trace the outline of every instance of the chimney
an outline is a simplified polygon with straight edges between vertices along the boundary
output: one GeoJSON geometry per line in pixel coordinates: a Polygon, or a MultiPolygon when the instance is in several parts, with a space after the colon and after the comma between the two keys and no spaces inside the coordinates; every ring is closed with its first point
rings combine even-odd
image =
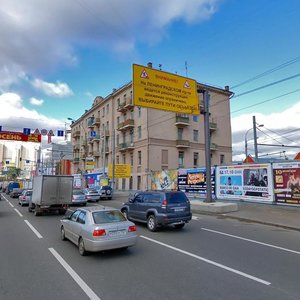
{"type": "Polygon", "coordinates": [[[152,62],[148,62],[147,66],[148,68],[152,68],[152,62]]]}
{"type": "Polygon", "coordinates": [[[227,91],[229,91],[229,86],[227,84],[225,87],[226,92],[227,91]]]}

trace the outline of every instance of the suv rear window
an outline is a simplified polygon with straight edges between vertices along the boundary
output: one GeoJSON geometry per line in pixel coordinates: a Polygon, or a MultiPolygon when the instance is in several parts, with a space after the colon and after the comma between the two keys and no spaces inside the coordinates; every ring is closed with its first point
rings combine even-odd
{"type": "Polygon", "coordinates": [[[188,203],[187,202],[187,198],[185,194],[181,192],[179,193],[166,193],[166,199],[169,204],[188,203]]]}

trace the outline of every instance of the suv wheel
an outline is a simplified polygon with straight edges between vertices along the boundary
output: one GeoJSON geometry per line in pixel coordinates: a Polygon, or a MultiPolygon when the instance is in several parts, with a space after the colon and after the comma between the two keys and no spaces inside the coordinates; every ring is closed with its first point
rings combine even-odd
{"type": "Polygon", "coordinates": [[[150,231],[154,232],[157,231],[158,226],[157,225],[156,217],[153,215],[149,215],[147,221],[147,227],[150,231]]]}

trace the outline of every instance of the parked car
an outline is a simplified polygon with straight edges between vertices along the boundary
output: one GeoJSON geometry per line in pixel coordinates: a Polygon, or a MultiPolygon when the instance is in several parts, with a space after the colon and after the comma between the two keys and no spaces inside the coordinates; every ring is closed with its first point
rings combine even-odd
{"type": "Polygon", "coordinates": [[[24,189],[18,188],[13,188],[11,192],[9,194],[11,198],[17,198],[22,194],[23,190],[24,189]]]}
{"type": "Polygon", "coordinates": [[[183,228],[185,224],[189,222],[192,218],[190,203],[186,195],[180,191],[145,191],[136,193],[133,197],[129,197],[129,201],[123,204],[121,211],[127,219],[146,223],[149,230],[155,232],[160,226],[173,225],[178,229],[183,228]]]}
{"type": "Polygon", "coordinates": [[[87,200],[84,192],[80,189],[73,189],[72,198],[72,204],[75,205],[81,205],[85,206],[87,202],[87,200]]]}
{"type": "Polygon", "coordinates": [[[87,201],[93,201],[98,202],[100,200],[100,196],[97,190],[92,188],[86,188],[84,189],[83,190],[83,191],[85,194],[87,201]]]}
{"type": "Polygon", "coordinates": [[[6,188],[5,190],[6,194],[10,194],[13,190],[15,188],[20,188],[20,184],[17,182],[9,182],[9,183],[6,188]]]}
{"type": "Polygon", "coordinates": [[[99,192],[100,195],[100,199],[107,199],[111,200],[112,198],[113,193],[113,189],[109,186],[101,186],[98,192],[99,192]]]}
{"type": "Polygon", "coordinates": [[[136,245],[137,236],[135,224],[127,220],[120,211],[114,208],[99,206],[91,206],[91,207],[76,209],[70,216],[66,217],[61,220],[61,239],[63,240],[68,239],[76,245],[78,245],[80,254],[84,255],[88,252],[94,252],[113,249],[130,247],[136,245]]]}
{"type": "Polygon", "coordinates": [[[29,204],[31,200],[32,194],[32,190],[23,190],[22,194],[19,196],[19,200],[18,202],[21,206],[25,205],[29,205],[29,204]]]}

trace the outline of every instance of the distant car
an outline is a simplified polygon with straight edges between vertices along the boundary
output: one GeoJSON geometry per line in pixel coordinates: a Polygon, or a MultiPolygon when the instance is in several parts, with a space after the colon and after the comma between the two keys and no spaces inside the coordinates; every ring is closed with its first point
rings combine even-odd
{"type": "Polygon", "coordinates": [[[15,188],[20,188],[20,184],[17,182],[9,182],[9,183],[6,188],[5,190],[6,194],[10,194],[13,190],[15,188]]]}
{"type": "Polygon", "coordinates": [[[24,189],[18,188],[13,188],[9,195],[10,195],[11,198],[17,198],[22,194],[23,190],[24,189]]]}
{"type": "Polygon", "coordinates": [[[100,195],[100,199],[107,199],[111,200],[112,198],[113,193],[113,189],[109,186],[101,186],[98,192],[99,192],[100,195]]]}
{"type": "Polygon", "coordinates": [[[144,191],[142,192],[137,192],[134,196],[130,196],[128,202],[124,203],[121,209],[122,212],[128,219],[145,223],[150,231],[156,231],[159,227],[169,225],[174,225],[175,228],[180,229],[192,219],[192,215],[189,200],[183,191],[144,191]]]}
{"type": "Polygon", "coordinates": [[[135,224],[127,220],[120,211],[114,208],[99,206],[91,206],[91,207],[76,209],[70,216],[66,217],[61,220],[61,239],[63,240],[68,239],[78,246],[80,255],[85,255],[88,251],[93,252],[123,248],[134,246],[136,244],[137,236],[135,224]]]}
{"type": "Polygon", "coordinates": [[[83,191],[85,194],[87,201],[94,201],[96,202],[100,200],[100,196],[97,190],[92,188],[86,188],[84,189],[83,190],[83,191]]]}
{"type": "Polygon", "coordinates": [[[85,206],[87,202],[87,200],[85,194],[82,190],[78,189],[73,189],[72,198],[72,204],[75,205],[81,205],[85,206]]]}
{"type": "Polygon", "coordinates": [[[25,205],[29,205],[29,204],[31,200],[32,194],[32,190],[23,190],[22,194],[19,197],[19,202],[18,202],[21,206],[25,205]]]}

